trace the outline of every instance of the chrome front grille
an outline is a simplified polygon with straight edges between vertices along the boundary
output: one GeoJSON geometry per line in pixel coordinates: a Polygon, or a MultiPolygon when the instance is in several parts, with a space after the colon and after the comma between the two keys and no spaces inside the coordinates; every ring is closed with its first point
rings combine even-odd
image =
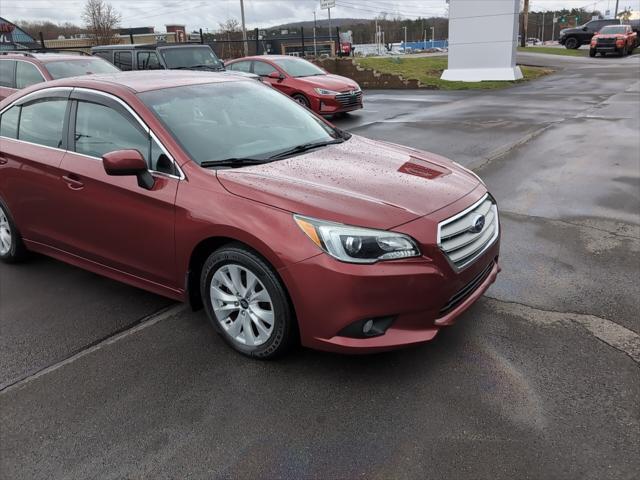
{"type": "Polygon", "coordinates": [[[499,234],[498,211],[494,199],[487,193],[483,198],[470,207],[456,215],[440,223],[438,227],[438,246],[445,254],[451,263],[457,270],[461,270],[472,263],[495,242],[499,234]]]}
{"type": "Polygon", "coordinates": [[[348,107],[360,105],[362,102],[362,91],[356,91],[352,92],[341,93],[336,95],[335,99],[344,107],[348,107]]]}

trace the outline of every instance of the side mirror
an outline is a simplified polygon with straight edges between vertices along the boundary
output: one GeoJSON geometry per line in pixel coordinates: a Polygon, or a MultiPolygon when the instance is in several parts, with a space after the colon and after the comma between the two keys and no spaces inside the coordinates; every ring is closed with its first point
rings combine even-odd
{"type": "Polygon", "coordinates": [[[225,64],[223,60],[220,59],[219,61],[223,69],[224,67],[225,69],[225,64]]]}
{"type": "Polygon", "coordinates": [[[139,186],[148,190],[152,189],[155,183],[153,176],[149,173],[147,163],[141,154],[136,150],[119,150],[105,154],[102,158],[103,166],[107,175],[114,176],[136,176],[139,186]]]}
{"type": "Polygon", "coordinates": [[[588,27],[586,26],[585,26],[581,29],[584,31],[588,31],[588,27]]]}
{"type": "Polygon", "coordinates": [[[269,78],[275,79],[279,81],[280,81],[284,80],[285,76],[283,74],[276,71],[270,73],[266,76],[269,78]]]}

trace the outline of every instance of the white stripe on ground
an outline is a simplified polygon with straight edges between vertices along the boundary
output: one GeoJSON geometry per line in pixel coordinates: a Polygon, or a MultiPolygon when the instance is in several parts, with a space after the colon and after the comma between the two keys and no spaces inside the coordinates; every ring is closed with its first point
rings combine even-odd
{"type": "Polygon", "coordinates": [[[61,368],[105,347],[137,333],[162,321],[175,316],[188,308],[188,304],[178,304],[148,316],[134,326],[115,335],[109,337],[57,363],[51,365],[1,389],[0,396],[23,387],[29,383],[41,377],[61,368]]]}
{"type": "Polygon", "coordinates": [[[635,362],[640,364],[640,335],[610,320],[586,314],[568,313],[543,310],[517,303],[500,300],[492,297],[487,297],[488,301],[498,312],[517,316],[528,321],[544,324],[551,324],[572,322],[581,326],[592,335],[608,345],[626,354],[635,362]]]}

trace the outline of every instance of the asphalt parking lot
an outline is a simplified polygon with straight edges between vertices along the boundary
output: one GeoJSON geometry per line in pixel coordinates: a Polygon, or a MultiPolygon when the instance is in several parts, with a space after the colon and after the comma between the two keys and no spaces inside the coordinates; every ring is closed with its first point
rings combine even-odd
{"type": "Polygon", "coordinates": [[[450,157],[482,175],[499,204],[503,231],[501,261],[503,270],[495,286],[454,325],[423,346],[375,356],[341,356],[300,349],[281,361],[251,361],[230,350],[208,325],[203,313],[40,256],[17,266],[0,265],[0,472],[4,478],[265,478],[421,478],[511,478],[632,479],[640,469],[640,286],[640,57],[595,59],[523,54],[519,60],[557,68],[558,72],[540,81],[500,91],[442,92],[418,91],[369,91],[365,109],[335,122],[353,133],[421,148],[450,157]]]}

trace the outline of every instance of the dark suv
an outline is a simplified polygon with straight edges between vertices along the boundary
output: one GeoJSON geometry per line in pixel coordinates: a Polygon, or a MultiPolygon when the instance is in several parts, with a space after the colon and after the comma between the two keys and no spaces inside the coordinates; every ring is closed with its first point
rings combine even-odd
{"type": "MultiPolygon", "coordinates": [[[[95,46],[91,48],[91,54],[102,58],[112,63],[121,70],[125,71],[134,70],[148,70],[175,69],[226,72],[224,64],[208,45],[198,44],[127,44],[121,45],[95,46]]],[[[238,72],[232,74],[259,79],[257,75],[238,72]]]]}
{"type": "Polygon", "coordinates": [[[581,26],[561,30],[559,40],[560,44],[564,45],[568,49],[576,49],[585,44],[589,44],[593,35],[600,31],[604,26],[613,25],[618,25],[621,23],[619,19],[599,19],[595,20],[592,20],[581,26]]]}

